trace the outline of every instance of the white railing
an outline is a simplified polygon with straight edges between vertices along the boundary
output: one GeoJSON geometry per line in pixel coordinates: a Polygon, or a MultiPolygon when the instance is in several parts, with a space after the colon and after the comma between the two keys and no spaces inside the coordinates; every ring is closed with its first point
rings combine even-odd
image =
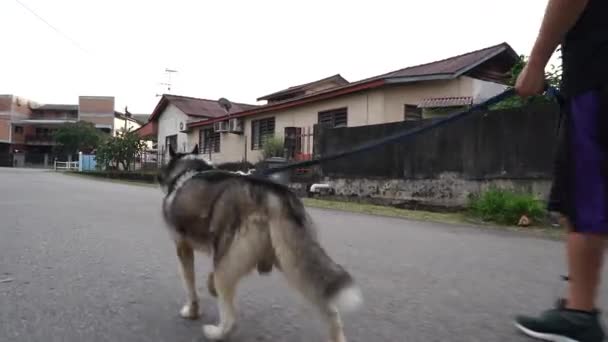
{"type": "Polygon", "coordinates": [[[60,170],[78,170],[79,168],[79,163],[78,161],[68,162],[55,161],[54,164],[54,169],[55,171],[60,170]]]}

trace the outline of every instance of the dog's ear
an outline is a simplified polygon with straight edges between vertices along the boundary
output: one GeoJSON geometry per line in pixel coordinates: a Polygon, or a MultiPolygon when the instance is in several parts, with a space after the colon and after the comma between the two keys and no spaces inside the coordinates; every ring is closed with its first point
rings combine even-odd
{"type": "Polygon", "coordinates": [[[176,152],[174,150],[172,145],[169,145],[169,154],[171,158],[174,158],[176,156],[176,152]]]}
{"type": "Polygon", "coordinates": [[[198,145],[197,143],[191,153],[194,154],[199,154],[199,150],[198,145]]]}

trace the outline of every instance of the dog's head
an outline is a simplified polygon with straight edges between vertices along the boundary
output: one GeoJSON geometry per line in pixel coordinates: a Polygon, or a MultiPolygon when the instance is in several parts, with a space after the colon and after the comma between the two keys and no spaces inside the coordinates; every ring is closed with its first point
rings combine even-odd
{"type": "Polygon", "coordinates": [[[180,176],[189,171],[205,171],[214,169],[214,167],[210,161],[205,160],[205,156],[199,154],[198,144],[190,153],[181,153],[175,152],[171,145],[169,148],[169,153],[170,159],[168,163],[161,168],[157,178],[160,185],[164,192],[167,192],[171,184],[175,182],[180,176]]]}

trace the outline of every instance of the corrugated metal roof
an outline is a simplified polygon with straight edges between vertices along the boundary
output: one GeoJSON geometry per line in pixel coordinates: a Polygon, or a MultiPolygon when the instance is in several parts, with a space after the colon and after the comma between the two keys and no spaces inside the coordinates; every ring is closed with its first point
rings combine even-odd
{"type": "Polygon", "coordinates": [[[425,76],[445,74],[456,74],[468,68],[473,67],[493,56],[505,50],[505,45],[503,44],[498,45],[460,55],[437,61],[409,67],[391,72],[381,76],[384,78],[397,78],[402,77],[425,76]]]}
{"type": "Polygon", "coordinates": [[[473,101],[473,97],[444,97],[442,98],[430,98],[422,100],[418,106],[420,108],[432,108],[451,107],[455,107],[472,105],[473,101]]]}
{"type": "Polygon", "coordinates": [[[257,99],[259,101],[264,100],[268,100],[274,98],[293,94],[297,94],[298,92],[302,92],[317,85],[327,82],[334,82],[341,86],[349,84],[350,83],[339,74],[337,74],[322,79],[299,85],[290,87],[286,89],[281,90],[268,95],[263,96],[257,99]]]}

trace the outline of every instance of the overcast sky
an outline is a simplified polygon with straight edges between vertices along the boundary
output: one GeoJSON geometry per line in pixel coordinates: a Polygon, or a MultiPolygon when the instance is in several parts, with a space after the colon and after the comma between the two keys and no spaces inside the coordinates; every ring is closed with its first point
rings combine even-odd
{"type": "Polygon", "coordinates": [[[290,1],[236,0],[208,1],[192,0],[0,0],[0,94],[14,94],[44,103],[76,103],[78,95],[111,95],[116,97],[116,109],[122,111],[127,104],[132,113],[150,113],[159,99],[156,95],[167,91],[160,83],[166,82],[165,67],[177,70],[172,79],[174,94],[214,99],[225,97],[236,102],[255,103],[255,98],[280,89],[338,73],[352,81],[408,66],[440,59],[507,41],[520,54],[529,54],[546,4],[546,0],[408,0],[339,1],[327,0],[290,1]],[[18,3],[28,7],[59,31],[54,30],[18,3]]]}

